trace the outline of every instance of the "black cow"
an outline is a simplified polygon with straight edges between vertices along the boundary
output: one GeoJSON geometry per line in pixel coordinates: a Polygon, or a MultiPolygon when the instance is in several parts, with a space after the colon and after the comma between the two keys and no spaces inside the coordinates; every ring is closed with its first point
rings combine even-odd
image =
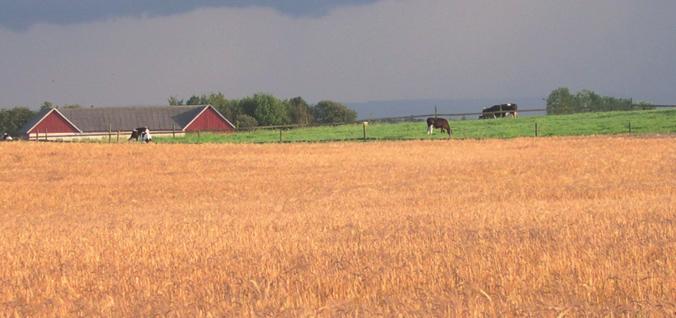
{"type": "Polygon", "coordinates": [[[449,124],[447,120],[443,118],[433,118],[431,117],[426,120],[428,130],[427,131],[428,135],[433,133],[433,128],[437,128],[441,129],[442,134],[445,130],[448,134],[450,138],[451,134],[451,129],[449,124]]]}
{"type": "Polygon", "coordinates": [[[518,105],[514,103],[509,103],[504,105],[503,106],[502,110],[507,112],[505,112],[503,113],[503,117],[507,116],[511,116],[514,118],[518,117],[518,105]]]}
{"type": "Polygon", "coordinates": [[[479,117],[479,119],[493,118],[511,116],[515,118],[519,115],[517,112],[518,108],[517,104],[511,103],[504,104],[494,105],[490,107],[482,109],[482,113],[479,117]]]}
{"type": "Polygon", "coordinates": [[[148,142],[152,141],[152,138],[150,134],[150,130],[146,127],[140,127],[133,130],[132,130],[130,138],[127,140],[129,141],[133,139],[136,141],[139,141],[139,139],[143,142],[148,142]]]}
{"type": "Polygon", "coordinates": [[[3,132],[2,139],[4,141],[12,141],[13,139],[9,134],[5,132],[4,134],[3,132]]]}

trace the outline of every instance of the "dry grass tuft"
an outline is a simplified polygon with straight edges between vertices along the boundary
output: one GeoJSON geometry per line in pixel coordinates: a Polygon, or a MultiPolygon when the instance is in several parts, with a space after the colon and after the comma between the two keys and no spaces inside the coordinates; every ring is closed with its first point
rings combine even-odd
{"type": "Polygon", "coordinates": [[[132,145],[0,143],[0,181],[0,316],[97,316],[227,316],[442,315],[455,316],[672,315],[676,313],[675,246],[676,138],[593,137],[589,138],[529,138],[501,141],[441,141],[284,145],[132,145]]]}

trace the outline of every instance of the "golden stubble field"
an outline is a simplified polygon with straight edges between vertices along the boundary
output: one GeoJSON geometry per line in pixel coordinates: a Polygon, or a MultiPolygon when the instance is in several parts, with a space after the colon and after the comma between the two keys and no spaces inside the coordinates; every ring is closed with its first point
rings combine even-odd
{"type": "Polygon", "coordinates": [[[676,314],[675,235],[676,211],[676,137],[612,137],[554,138],[475,141],[441,141],[273,145],[140,145],[0,143],[0,316],[396,316],[532,316],[628,315],[667,316],[676,314]]]}

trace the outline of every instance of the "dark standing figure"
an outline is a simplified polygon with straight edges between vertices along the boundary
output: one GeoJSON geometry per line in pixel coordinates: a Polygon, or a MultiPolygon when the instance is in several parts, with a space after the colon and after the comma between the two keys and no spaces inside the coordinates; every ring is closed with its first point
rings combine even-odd
{"type": "Polygon", "coordinates": [[[511,116],[515,118],[519,115],[517,112],[518,108],[517,104],[511,103],[495,105],[487,108],[483,108],[482,113],[479,117],[479,119],[484,119],[502,117],[511,116]]]}
{"type": "Polygon", "coordinates": [[[150,134],[150,130],[146,127],[140,127],[133,130],[132,130],[130,138],[127,140],[129,141],[133,139],[137,141],[146,142],[146,143],[152,141],[152,137],[150,134]]]}
{"type": "Polygon", "coordinates": [[[427,131],[428,135],[433,133],[433,128],[437,128],[441,129],[442,134],[445,130],[448,134],[450,139],[451,135],[451,129],[449,124],[447,120],[443,118],[433,118],[431,117],[426,120],[428,130],[427,131]]]}

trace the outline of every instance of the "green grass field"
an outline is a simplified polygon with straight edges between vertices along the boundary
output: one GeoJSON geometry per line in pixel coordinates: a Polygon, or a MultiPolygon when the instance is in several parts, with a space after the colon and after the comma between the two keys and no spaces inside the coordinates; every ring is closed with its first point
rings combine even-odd
{"type": "MultiPolygon", "coordinates": [[[[537,123],[539,136],[603,135],[608,134],[627,134],[631,124],[631,133],[640,134],[665,133],[676,133],[676,109],[665,110],[627,111],[522,117],[516,119],[508,118],[481,120],[451,120],[450,125],[453,131],[453,139],[461,139],[510,138],[535,135],[535,124],[537,123]]],[[[311,142],[334,141],[363,140],[363,128],[361,124],[300,128],[283,130],[281,136],[282,142],[311,142]]],[[[259,130],[232,134],[188,134],[184,137],[170,138],[172,137],[156,138],[157,143],[268,143],[280,141],[280,130],[260,129],[259,130]]],[[[430,137],[427,133],[424,121],[415,122],[389,123],[369,123],[367,127],[367,140],[402,140],[443,139],[449,137],[436,130],[430,137]]]]}

